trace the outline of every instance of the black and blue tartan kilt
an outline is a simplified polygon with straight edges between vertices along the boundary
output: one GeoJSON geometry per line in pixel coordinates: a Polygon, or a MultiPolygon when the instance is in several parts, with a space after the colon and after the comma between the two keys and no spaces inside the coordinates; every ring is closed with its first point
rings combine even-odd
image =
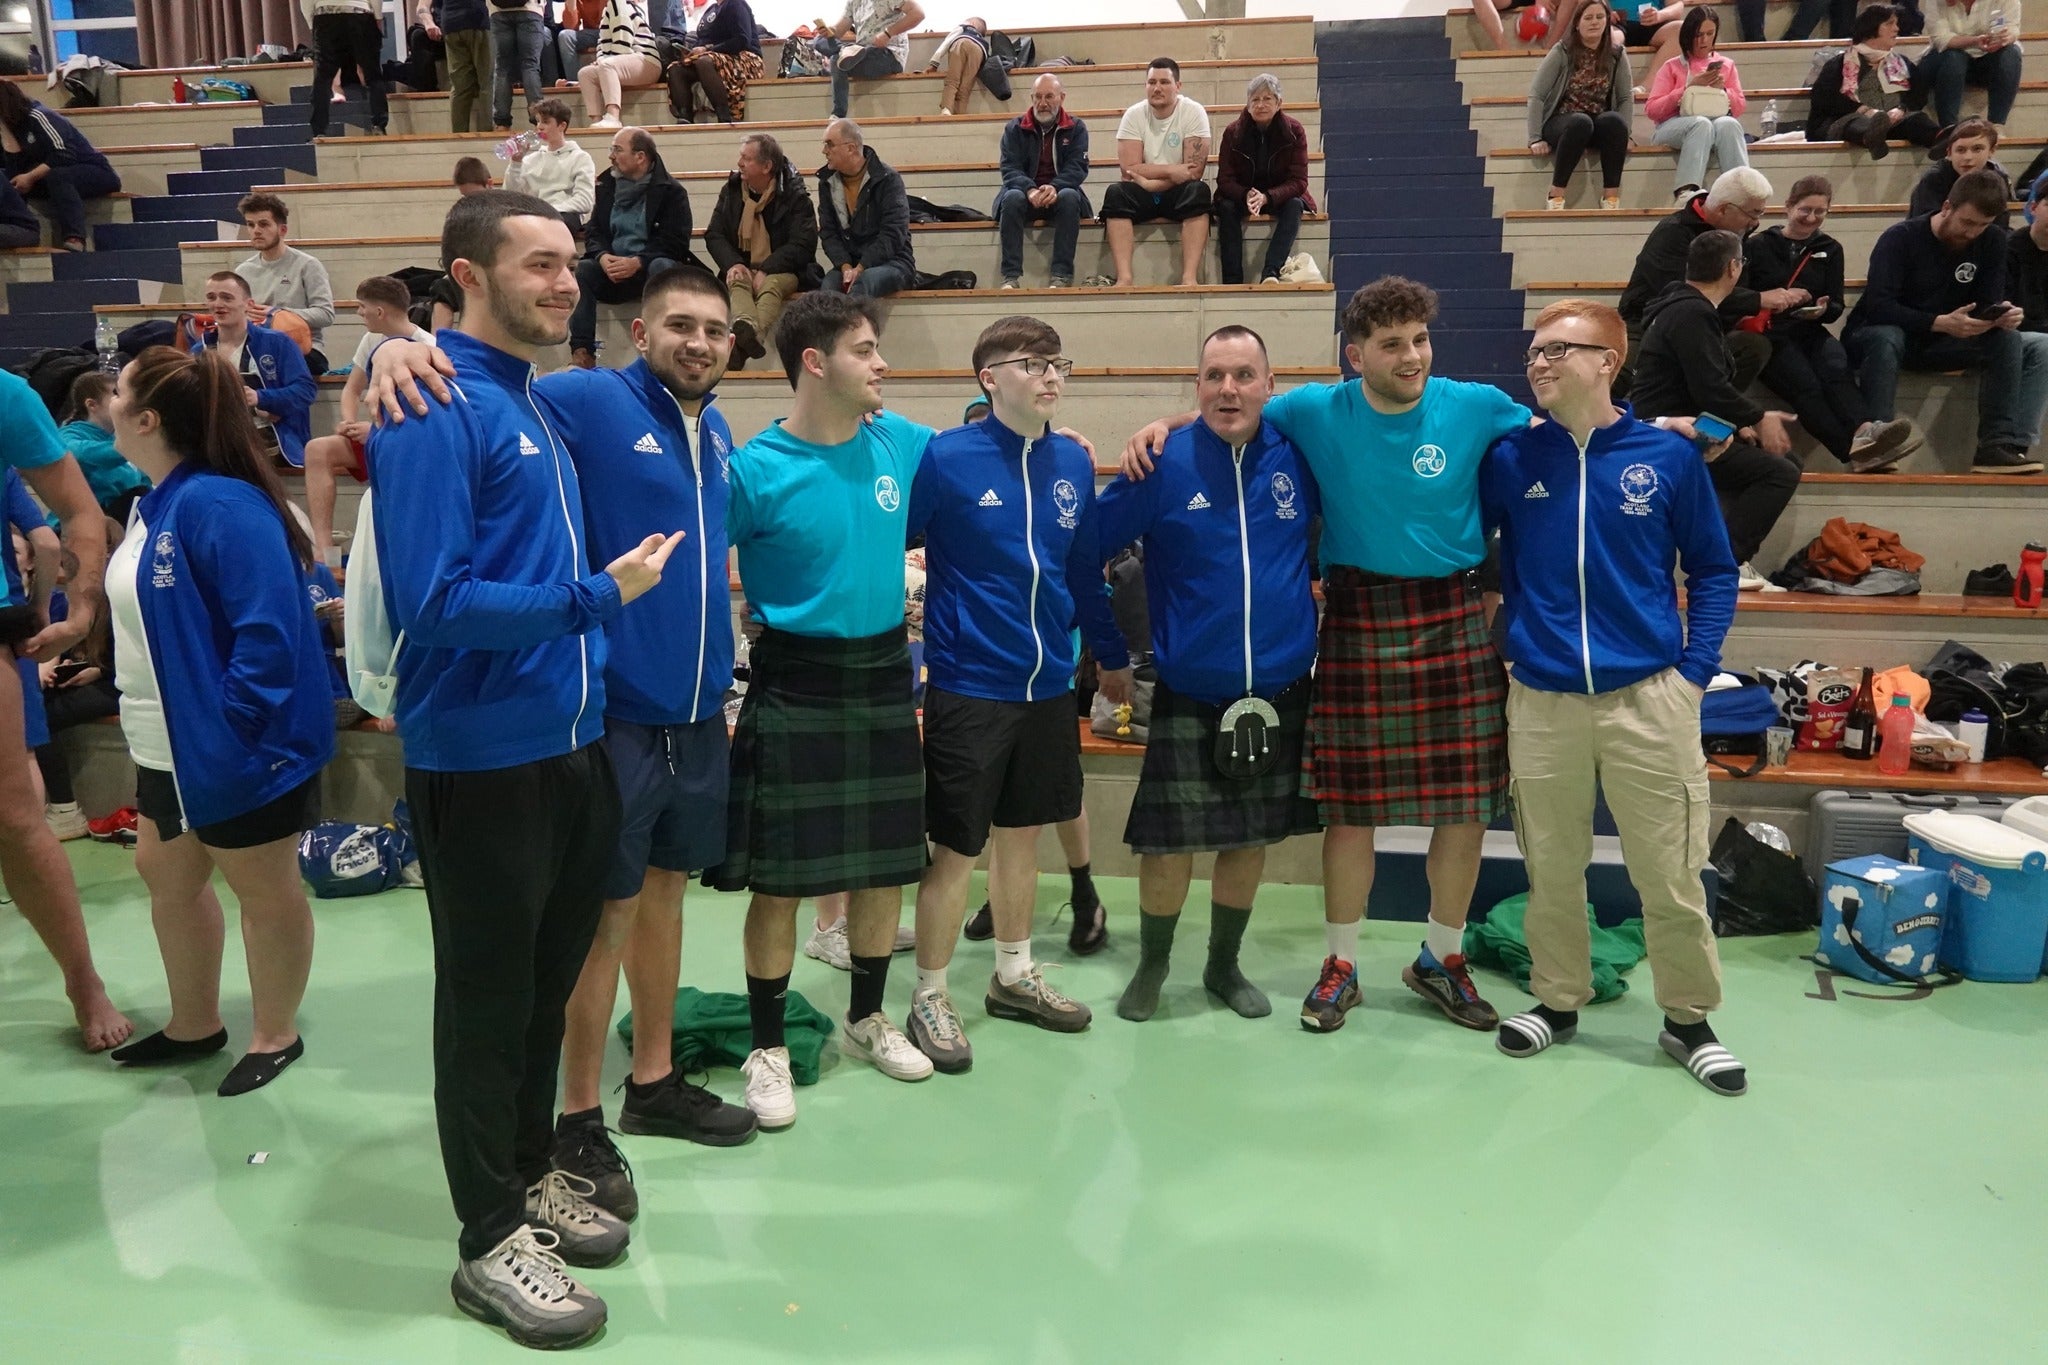
{"type": "Polygon", "coordinates": [[[1311,690],[1306,675],[1268,698],[1280,718],[1275,736],[1276,760],[1261,776],[1241,782],[1221,775],[1213,757],[1224,709],[1175,693],[1163,680],[1157,685],[1140,780],[1125,830],[1125,842],[1138,854],[1197,853],[1263,846],[1320,830],[1315,803],[1302,796],[1300,766],[1311,690]]]}

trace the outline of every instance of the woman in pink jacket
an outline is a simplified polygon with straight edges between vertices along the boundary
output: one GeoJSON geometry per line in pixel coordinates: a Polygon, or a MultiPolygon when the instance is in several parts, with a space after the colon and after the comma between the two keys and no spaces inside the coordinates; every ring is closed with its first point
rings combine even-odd
{"type": "Polygon", "coordinates": [[[1657,69],[1646,104],[1648,115],[1656,124],[1653,141],[1679,151],[1674,198],[1685,203],[1704,186],[1710,153],[1723,171],[1748,164],[1744,134],[1738,119],[1747,105],[1733,60],[1715,52],[1719,18],[1713,8],[1703,6],[1689,10],[1680,28],[1679,53],[1657,69]]]}

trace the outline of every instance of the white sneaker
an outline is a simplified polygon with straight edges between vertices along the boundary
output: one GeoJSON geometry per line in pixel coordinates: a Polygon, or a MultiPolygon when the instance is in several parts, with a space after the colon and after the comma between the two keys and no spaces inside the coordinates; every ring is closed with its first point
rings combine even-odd
{"type": "Polygon", "coordinates": [[[841,971],[851,971],[850,951],[845,920],[843,918],[831,927],[820,927],[815,924],[804,946],[804,954],[841,971]]]}
{"type": "Polygon", "coordinates": [[[1738,590],[1744,592],[1760,592],[1769,586],[1768,580],[1757,573],[1752,564],[1744,561],[1738,568],[1738,590]]]}
{"type": "Polygon", "coordinates": [[[841,1043],[841,1053],[872,1064],[887,1076],[904,1081],[920,1081],[928,1078],[935,1072],[932,1060],[914,1046],[905,1035],[882,1012],[877,1012],[857,1022],[844,1024],[841,1043]]]}
{"type": "Polygon", "coordinates": [[[769,1049],[754,1049],[740,1068],[745,1079],[744,1100],[762,1128],[773,1130],[787,1128],[795,1122],[797,1114],[789,1051],[785,1046],[769,1049]]]}
{"type": "Polygon", "coordinates": [[[615,130],[622,126],[619,116],[607,114],[591,120],[589,127],[593,129],[600,129],[615,130]]]}
{"type": "Polygon", "coordinates": [[[86,820],[77,802],[51,803],[46,806],[46,821],[53,835],[60,841],[66,841],[89,837],[90,831],[86,820]]]}
{"type": "Polygon", "coordinates": [[[899,953],[914,951],[916,944],[916,933],[914,925],[898,925],[893,945],[893,953],[899,953]]]}

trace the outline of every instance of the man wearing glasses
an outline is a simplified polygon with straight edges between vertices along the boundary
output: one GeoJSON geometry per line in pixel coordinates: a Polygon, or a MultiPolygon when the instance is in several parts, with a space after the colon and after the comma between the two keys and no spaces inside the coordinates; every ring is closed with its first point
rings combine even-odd
{"type": "Polygon", "coordinates": [[[989,325],[971,357],[992,416],[936,436],[911,486],[908,533],[926,535],[924,750],[926,817],[932,857],[917,897],[917,986],[905,1032],[939,1072],[960,1073],[972,1065],[972,1052],[949,993],[947,972],[961,928],[969,876],[994,827],[991,887],[997,965],[984,1002],[990,1016],[1078,1033],[1091,1023],[1090,1009],[1047,986],[1030,953],[1040,828],[1079,816],[1082,806],[1072,626],[1078,622],[1103,669],[1100,688],[1112,702],[1129,698],[1129,655],[1107,604],[1097,541],[1093,459],[1078,442],[1051,430],[1071,367],[1055,329],[1035,318],[1011,315],[989,325]]]}
{"type": "Polygon", "coordinates": [[[1564,300],[1543,310],[1525,358],[1533,394],[1551,420],[1509,434],[1493,445],[1479,480],[1486,525],[1499,530],[1503,601],[1497,628],[1510,669],[1507,721],[1515,823],[1531,886],[1525,921],[1537,1007],[1501,1022],[1496,1046],[1521,1059],[1573,1038],[1580,1008],[1592,999],[1584,872],[1591,858],[1596,788],[1604,793],[1619,831],[1630,879],[1640,892],[1656,997],[1665,1017],[1658,1045],[1716,1095],[1745,1093],[1745,1068],[1718,1041],[1705,1018],[1722,1000],[1718,958],[1699,874],[1708,856],[1709,790],[1699,735],[1699,702],[1718,670],[1721,644],[1735,616],[1736,568],[1705,464],[1682,433],[1656,430],[1613,402],[1610,388],[1628,353],[1625,327],[1616,310],[1589,300],[1564,300]],[[1673,564],[1683,569],[1688,598],[1681,623],[1673,564]]]}
{"type": "MultiPolygon", "coordinates": [[[[1700,233],[1721,229],[1745,238],[1759,226],[1772,190],[1769,182],[1756,168],[1744,166],[1725,171],[1706,192],[1697,194],[1658,223],[1642,246],[1618,306],[1626,324],[1630,353],[1636,353],[1646,324],[1645,311],[1649,303],[1672,284],[1684,280],[1688,247],[1700,233]]],[[[1739,284],[1720,307],[1740,386],[1746,388],[1769,360],[1770,342],[1764,334],[1735,330],[1740,321],[1764,311],[1778,313],[1811,302],[1811,292],[1797,287],[1762,291],[1739,284]]],[[[1626,394],[1633,376],[1625,365],[1616,391],[1626,394]]]]}

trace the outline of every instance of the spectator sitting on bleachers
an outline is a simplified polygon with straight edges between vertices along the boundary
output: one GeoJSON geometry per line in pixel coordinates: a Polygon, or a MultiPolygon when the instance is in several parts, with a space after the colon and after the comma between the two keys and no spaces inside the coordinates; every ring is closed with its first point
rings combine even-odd
{"type": "Polygon", "coordinates": [[[316,257],[288,245],[288,207],[279,196],[257,192],[246,196],[237,204],[256,252],[238,263],[233,272],[251,288],[254,302],[248,313],[252,321],[285,333],[293,329],[272,314],[282,312],[296,315],[310,335],[300,346],[308,368],[316,378],[329,367],[324,351],[324,331],[336,316],[329,273],[316,257]]]}
{"type": "Polygon", "coordinates": [[[670,114],[677,123],[692,123],[695,115],[693,85],[703,91],[713,116],[727,125],[745,121],[749,84],[765,74],[755,18],[747,0],[720,0],[700,19],[692,47],[678,57],[669,74],[670,114]]]}
{"type": "Polygon", "coordinates": [[[15,191],[31,200],[46,200],[56,221],[60,247],[67,251],[82,252],[87,249],[84,199],[105,197],[121,190],[121,180],[107,159],[62,115],[29,98],[15,81],[0,81],[0,150],[4,150],[6,171],[15,191]]]}
{"type": "Polygon", "coordinates": [[[2026,453],[2039,440],[2044,410],[2048,410],[2048,334],[2018,332],[2025,313],[2010,303],[2006,285],[2007,234],[1994,223],[2006,203],[2004,183],[1981,170],[1958,180],[1939,213],[1890,226],[1880,237],[1871,254],[1864,291],[1849,318],[1843,336],[1873,416],[1884,421],[1894,414],[1899,370],[1938,372],[1962,369],[1980,372],[1977,388],[1978,428],[1974,472],[2001,474],[2038,473],[2043,466],[2026,453]]]}
{"type": "Polygon", "coordinates": [[[1546,55],[1537,71],[1528,101],[1528,144],[1534,153],[1553,157],[1552,182],[1545,204],[1548,209],[1563,209],[1570,181],[1589,145],[1598,145],[1602,165],[1603,209],[1619,209],[1621,180],[1629,148],[1633,106],[1632,77],[1626,50],[1612,40],[1612,12],[1600,3],[1582,6],[1576,23],[1546,55]]]}
{"type": "Polygon", "coordinates": [[[463,156],[455,163],[452,180],[459,197],[464,197],[493,187],[492,178],[484,162],[476,156],[463,156]]]}
{"type": "Polygon", "coordinates": [[[1674,197],[1683,200],[1697,193],[1704,183],[1710,154],[1717,158],[1722,171],[1748,165],[1744,132],[1738,118],[1747,106],[1734,61],[1715,51],[1719,20],[1713,7],[1690,7],[1680,26],[1680,52],[1657,68],[1646,102],[1647,114],[1656,125],[1653,141],[1678,150],[1674,197]]]}
{"type": "Polygon", "coordinates": [[[486,90],[492,75],[490,20],[492,10],[487,0],[418,0],[415,17],[433,40],[443,41],[448,68],[451,130],[458,134],[488,129],[489,109],[486,90]]]}
{"type": "Polygon", "coordinates": [[[149,478],[127,461],[114,446],[111,402],[115,387],[113,376],[91,369],[74,379],[60,414],[59,441],[78,463],[101,509],[123,523],[134,501],[151,487],[149,478]]]}
{"type": "Polygon", "coordinates": [[[1751,563],[1800,483],[1800,468],[1792,456],[1788,425],[1795,415],[1768,410],[1747,393],[1747,383],[1738,377],[1718,308],[1737,287],[1744,267],[1742,238],[1732,232],[1716,230],[1698,235],[1689,246],[1685,280],[1669,286],[1650,305],[1631,398],[1637,416],[1645,420],[1714,414],[1737,427],[1736,435],[1723,449],[1708,448],[1709,473],[1720,502],[1744,591],[1766,587],[1751,563]]]}
{"type": "Polygon", "coordinates": [[[1150,63],[1145,74],[1146,98],[1126,109],[1117,130],[1116,141],[1121,178],[1105,190],[1099,212],[1114,264],[1116,287],[1127,288],[1135,284],[1132,263],[1135,224],[1163,220],[1181,224],[1182,287],[1198,286],[1200,269],[1207,242],[1212,195],[1205,177],[1212,139],[1209,117],[1202,103],[1182,96],[1180,65],[1170,57],[1158,57],[1150,63]]]}
{"type": "Polygon", "coordinates": [[[658,46],[642,0],[608,0],[595,57],[577,74],[591,128],[620,128],[624,90],[654,86],[662,80],[658,46]]]}
{"type": "Polygon", "coordinates": [[[847,7],[837,21],[827,26],[827,32],[813,40],[813,46],[829,63],[831,78],[831,113],[834,118],[846,118],[849,112],[851,79],[879,79],[907,71],[909,32],[926,18],[918,0],[848,0],[847,7]]]}
{"type": "Polygon", "coordinates": [[[2007,262],[2007,293],[2023,312],[2022,332],[2048,335],[2048,214],[2037,214],[2032,222],[2009,234],[2007,262]]]}
{"type": "Polygon", "coordinates": [[[1301,124],[1282,112],[1281,80],[1271,73],[1259,73],[1248,82],[1245,110],[1221,132],[1214,206],[1218,229],[1222,284],[1244,284],[1244,227],[1251,218],[1270,218],[1273,228],[1259,279],[1260,283],[1276,283],[1297,239],[1302,213],[1315,210],[1308,182],[1309,141],[1301,124]]]}
{"type": "MultiPolygon", "coordinates": [[[[1746,238],[1760,224],[1772,187],[1760,171],[1744,166],[1722,173],[1709,192],[1695,196],[1658,222],[1639,251],[1618,307],[1628,325],[1632,357],[1638,353],[1648,303],[1672,284],[1684,280],[1691,242],[1706,231],[1725,230],[1746,238]]],[[[1811,295],[1803,289],[1775,289],[1766,294],[1741,285],[1725,298],[1721,308],[1724,325],[1730,329],[1761,311],[1779,312],[1811,302],[1811,295]]],[[[1762,336],[1739,331],[1729,338],[1739,372],[1752,379],[1768,359],[1769,347],[1762,336]]],[[[1622,373],[1632,374],[1633,359],[1622,373]]]]}
{"type": "Polygon", "coordinates": [[[1850,37],[1854,27],[1857,0],[1799,0],[1797,9],[1780,40],[1786,42],[1803,42],[1810,38],[1824,16],[1828,21],[1828,37],[1839,40],[1850,37]]]}
{"type": "Polygon", "coordinates": [[[987,87],[996,99],[1006,101],[1013,96],[1007,74],[1000,65],[991,60],[987,22],[979,17],[969,17],[941,42],[924,69],[928,73],[945,70],[939,113],[946,116],[967,112],[970,93],[977,81],[987,87]]]}
{"type": "Polygon", "coordinates": [[[1806,432],[1853,473],[1874,473],[1889,469],[1925,443],[1909,420],[1873,421],[1843,345],[1827,328],[1845,313],[1845,252],[1839,242],[1821,230],[1832,204],[1832,184],[1817,174],[1796,181],[1787,197],[1785,223],[1753,235],[1745,245],[1747,283],[1761,290],[1798,284],[1813,295],[1810,309],[1770,314],[1767,336],[1772,352],[1760,375],[1764,384],[1792,404],[1806,432]]]}
{"type": "MultiPolygon", "coordinates": [[[[1959,123],[1947,135],[1943,159],[1925,171],[1914,186],[1905,218],[1923,217],[1939,211],[1957,180],[1963,175],[1982,170],[1995,175],[2003,182],[2005,199],[2010,202],[2015,196],[2010,177],[2000,164],[1992,159],[1999,140],[1998,129],[1986,119],[1972,117],[1959,123]]],[[[2003,207],[1996,221],[2001,228],[2010,228],[2010,209],[2003,207]]]]}
{"type": "Polygon", "coordinates": [[[564,83],[573,84],[577,82],[583,53],[595,49],[601,35],[605,0],[564,0],[560,25],[554,36],[559,78],[564,83]]]}
{"type": "Polygon", "coordinates": [[[0,249],[14,249],[40,246],[43,234],[41,221],[7,177],[0,177],[0,249]]]}
{"type": "Polygon", "coordinates": [[[706,248],[729,290],[734,343],[728,370],[742,370],[748,360],[767,356],[776,322],[786,301],[799,292],[819,287],[817,213],[803,180],[773,137],[763,133],[749,136],[742,143],[737,166],[722,189],[706,230],[706,248]]]}
{"type": "Polygon", "coordinates": [[[214,348],[242,378],[246,401],[266,449],[296,467],[303,467],[305,444],[310,435],[310,413],[318,389],[297,344],[287,335],[253,321],[252,297],[247,280],[235,271],[220,271],[207,277],[204,299],[215,328],[189,347],[193,354],[214,348]]]}
{"type": "Polygon", "coordinates": [[[1918,82],[1931,89],[1935,117],[1944,128],[1960,119],[1962,96],[1966,83],[1987,89],[1989,121],[2002,130],[2008,120],[2022,80],[2022,50],[2018,43],[2022,20],[2020,0],[1928,0],[1926,13],[1929,50],[1917,69],[1918,82]]]}
{"type": "Polygon", "coordinates": [[[582,233],[585,219],[594,209],[596,176],[594,161],[587,150],[567,136],[572,111],[560,98],[548,97],[534,107],[535,127],[542,145],[527,153],[516,148],[506,173],[506,189],[538,196],[559,212],[572,233],[582,233]]]}
{"type": "Polygon", "coordinates": [[[369,360],[377,344],[392,336],[432,342],[431,334],[413,324],[409,316],[410,296],[407,287],[391,276],[374,276],[359,282],[355,294],[358,312],[365,330],[352,359],[350,372],[340,397],[340,420],[333,434],[308,440],[304,460],[309,535],[315,552],[330,569],[340,570],[341,557],[333,536],[337,471],[346,471],[359,483],[369,482],[366,445],[371,423],[362,419],[361,403],[369,381],[369,360]]]}
{"type": "Polygon", "coordinates": [[[569,336],[573,363],[582,368],[595,367],[596,305],[638,300],[647,283],[672,265],[703,266],[691,250],[692,216],[686,189],[667,169],[648,131],[630,126],[615,133],[610,150],[610,168],[597,179],[594,210],[586,227],[585,253],[576,270],[580,296],[570,319],[569,336]]]}
{"type": "Polygon", "coordinates": [[[1073,285],[1079,226],[1092,210],[1082,186],[1090,172],[1089,133],[1085,122],[1065,112],[1063,82],[1049,72],[1033,81],[1031,110],[1003,128],[999,158],[1002,186],[992,206],[1000,233],[1000,275],[1004,289],[1021,286],[1024,227],[1049,218],[1053,224],[1052,256],[1048,284],[1055,289],[1073,285]]]}
{"type": "Polygon", "coordinates": [[[823,284],[829,290],[868,297],[892,295],[914,286],[916,272],[906,189],[901,175],[866,146],[861,128],[843,117],[827,124],[822,147],[825,163],[818,172],[817,208],[820,244],[829,265],[823,284]]]}
{"type": "Polygon", "coordinates": [[[1895,50],[1899,34],[1898,13],[1889,4],[1874,4],[1856,14],[1852,34],[1854,46],[1823,64],[1811,86],[1806,134],[1808,141],[1838,140],[1863,145],[1874,160],[1888,156],[1893,139],[1924,147],[1934,145],[1940,128],[1924,110],[1910,110],[1902,103],[1912,89],[1913,71],[1905,56],[1895,50]]]}

